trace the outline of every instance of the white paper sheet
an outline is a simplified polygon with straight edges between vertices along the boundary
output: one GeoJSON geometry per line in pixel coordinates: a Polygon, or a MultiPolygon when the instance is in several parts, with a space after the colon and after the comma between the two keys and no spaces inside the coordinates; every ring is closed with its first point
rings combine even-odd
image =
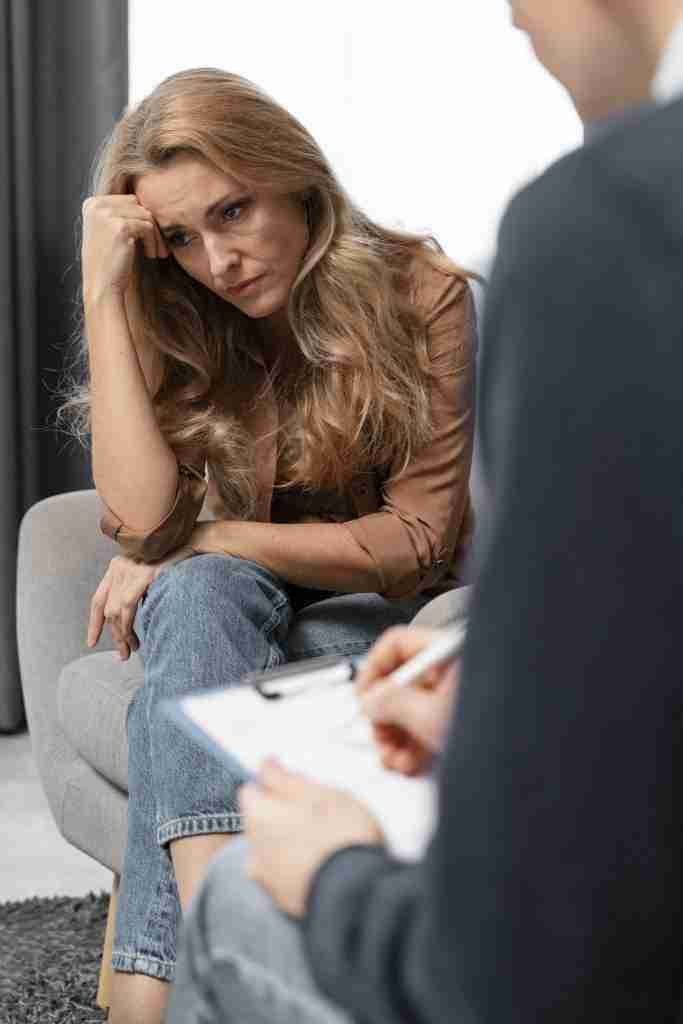
{"type": "Polygon", "coordinates": [[[384,769],[372,740],[369,723],[364,718],[354,718],[357,702],[351,685],[322,687],[304,694],[271,701],[265,700],[250,687],[239,687],[186,697],[179,702],[179,708],[193,726],[206,735],[214,745],[238,760],[246,770],[256,772],[266,755],[276,755],[285,766],[321,781],[349,791],[369,806],[384,830],[388,846],[397,857],[411,861],[420,857],[433,831],[436,811],[436,786],[431,777],[409,778],[384,769]]]}

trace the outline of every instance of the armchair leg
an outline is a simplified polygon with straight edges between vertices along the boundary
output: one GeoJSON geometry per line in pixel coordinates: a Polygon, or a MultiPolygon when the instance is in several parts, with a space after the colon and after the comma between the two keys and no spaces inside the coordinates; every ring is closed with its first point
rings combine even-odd
{"type": "Polygon", "coordinates": [[[114,873],[110,899],[99,978],[99,983],[96,1000],[97,1006],[107,1011],[110,1004],[110,988],[113,969],[111,964],[117,897],[119,882],[119,876],[114,873]]]}

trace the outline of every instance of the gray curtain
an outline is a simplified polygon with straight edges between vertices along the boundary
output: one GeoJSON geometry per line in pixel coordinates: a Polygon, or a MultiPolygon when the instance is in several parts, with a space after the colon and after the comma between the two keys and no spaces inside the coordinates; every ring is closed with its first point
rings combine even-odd
{"type": "Polygon", "coordinates": [[[3,486],[0,519],[0,731],[18,727],[23,719],[15,638],[15,576],[17,529],[23,512],[35,502],[53,494],[92,486],[87,456],[50,428],[58,402],[54,394],[62,368],[66,342],[74,330],[78,279],[76,234],[82,200],[86,196],[90,169],[98,147],[127,102],[128,62],[127,42],[128,0],[0,0],[0,431],[0,477],[3,486]]]}

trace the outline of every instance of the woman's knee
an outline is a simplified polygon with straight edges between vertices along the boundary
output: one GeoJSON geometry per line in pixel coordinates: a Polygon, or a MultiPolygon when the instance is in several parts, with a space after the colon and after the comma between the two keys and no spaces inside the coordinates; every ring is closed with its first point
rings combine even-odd
{"type": "MultiPolygon", "coordinates": [[[[163,608],[163,616],[166,621],[176,618],[181,623],[186,622],[189,615],[202,617],[205,613],[214,614],[223,606],[248,600],[249,591],[258,589],[257,573],[259,569],[243,559],[221,554],[205,553],[176,563],[163,571],[149,587],[141,608],[142,620],[149,620],[153,612],[163,608]]],[[[272,588],[275,582],[273,577],[272,588]]]]}

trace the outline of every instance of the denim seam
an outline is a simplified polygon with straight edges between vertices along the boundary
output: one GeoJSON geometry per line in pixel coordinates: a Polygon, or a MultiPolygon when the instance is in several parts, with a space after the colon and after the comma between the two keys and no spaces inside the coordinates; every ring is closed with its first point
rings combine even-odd
{"type": "Polygon", "coordinates": [[[228,812],[228,813],[197,815],[174,818],[157,827],[157,841],[160,846],[164,846],[173,839],[203,834],[237,833],[243,830],[243,816],[236,812],[228,812]]]}
{"type": "Polygon", "coordinates": [[[175,972],[175,962],[165,960],[146,954],[136,952],[128,953],[115,949],[112,952],[111,964],[114,969],[121,972],[143,974],[166,981],[173,981],[175,972]],[[143,964],[145,969],[140,969],[143,964]]]}
{"type": "Polygon", "coordinates": [[[271,614],[261,628],[264,633],[268,634],[272,632],[281,621],[281,617],[280,613],[287,604],[289,600],[285,597],[278,603],[273,602],[273,606],[271,614]]]}
{"type": "MultiPolygon", "coordinates": [[[[332,643],[320,645],[316,647],[306,647],[305,654],[296,660],[304,660],[310,657],[317,657],[325,654],[344,653],[348,653],[352,651],[361,651],[369,649],[375,641],[369,640],[367,641],[349,641],[337,644],[332,643]]],[[[289,651],[290,654],[296,655],[297,651],[289,651]]]]}
{"type": "Polygon", "coordinates": [[[264,667],[265,670],[269,669],[280,663],[280,654],[275,648],[272,641],[272,636],[275,631],[282,621],[281,611],[289,604],[289,599],[285,596],[281,596],[280,600],[276,602],[274,601],[271,615],[261,628],[266,638],[269,648],[268,658],[264,667]]]}
{"type": "MultiPolygon", "coordinates": [[[[266,637],[270,645],[272,633],[282,621],[281,612],[289,603],[289,598],[279,590],[276,590],[277,596],[273,598],[266,594],[267,599],[271,601],[272,605],[271,613],[268,619],[261,625],[260,630],[266,637]]],[[[265,668],[273,667],[273,661],[278,659],[277,652],[273,652],[272,647],[271,648],[265,668]]],[[[250,581],[257,577],[252,574],[244,572],[239,572],[232,574],[250,581]]]]}

